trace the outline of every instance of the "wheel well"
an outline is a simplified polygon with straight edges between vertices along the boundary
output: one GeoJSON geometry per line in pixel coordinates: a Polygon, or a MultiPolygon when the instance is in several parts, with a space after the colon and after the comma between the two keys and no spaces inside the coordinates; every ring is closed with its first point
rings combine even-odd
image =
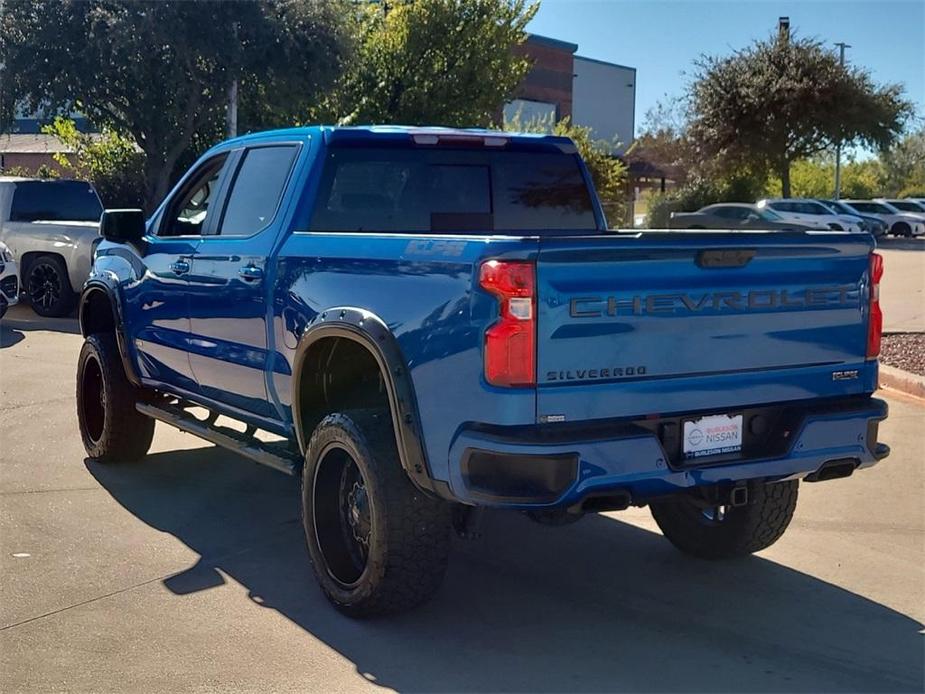
{"type": "Polygon", "coordinates": [[[115,333],[115,326],[113,308],[110,298],[106,292],[100,289],[92,289],[82,301],[79,315],[81,332],[84,337],[94,334],[107,333],[115,333]]]}
{"type": "Polygon", "coordinates": [[[390,412],[391,408],[386,383],[377,361],[368,348],[358,341],[346,337],[333,336],[320,339],[309,346],[301,365],[300,392],[296,395],[299,399],[299,415],[300,421],[296,423],[301,429],[303,441],[307,442],[318,424],[327,414],[354,409],[381,409],[390,412]]]}
{"type": "Polygon", "coordinates": [[[33,262],[40,257],[47,256],[54,257],[62,261],[67,271],[67,263],[65,258],[61,254],[52,252],[40,251],[33,251],[22,254],[21,258],[20,265],[21,278],[27,278],[33,262]]]}

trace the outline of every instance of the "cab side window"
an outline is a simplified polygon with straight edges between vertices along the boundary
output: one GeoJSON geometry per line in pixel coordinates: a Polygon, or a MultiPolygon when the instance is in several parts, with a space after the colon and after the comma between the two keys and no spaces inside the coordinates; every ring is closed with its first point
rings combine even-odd
{"type": "Polygon", "coordinates": [[[166,212],[158,234],[160,236],[193,236],[202,235],[204,226],[210,211],[210,204],[214,203],[218,185],[227,158],[227,154],[221,154],[204,163],[174,197],[166,212]]]}
{"type": "Polygon", "coordinates": [[[234,178],[220,226],[219,233],[224,236],[247,236],[258,232],[269,226],[275,216],[287,182],[297,150],[295,145],[259,147],[247,150],[234,178]]]}

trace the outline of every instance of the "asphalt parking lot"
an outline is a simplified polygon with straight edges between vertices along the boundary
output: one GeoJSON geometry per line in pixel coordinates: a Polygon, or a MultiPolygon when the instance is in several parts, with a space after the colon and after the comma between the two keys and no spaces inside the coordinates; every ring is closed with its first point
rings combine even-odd
{"type": "MultiPolygon", "coordinates": [[[[845,480],[803,485],[795,521],[781,542],[758,556],[725,564],[686,559],[664,541],[646,509],[590,517],[571,527],[546,529],[513,514],[488,517],[482,541],[457,543],[446,583],[435,601],[413,613],[389,620],[351,622],[330,609],[311,577],[298,519],[297,486],[292,480],[159,424],[151,456],[141,464],[106,468],[85,459],[74,413],[74,370],[81,339],[74,320],[41,321],[23,305],[10,311],[0,338],[0,692],[348,691],[393,689],[405,691],[921,691],[923,687],[923,623],[925,619],[925,402],[887,393],[892,413],[880,432],[894,454],[879,466],[845,480]]],[[[896,273],[896,286],[921,286],[919,253],[887,265],[910,264],[910,277],[896,273]]],[[[909,308],[910,326],[921,316],[922,302],[909,308]]],[[[907,305],[891,292],[885,300],[907,305]]]]}

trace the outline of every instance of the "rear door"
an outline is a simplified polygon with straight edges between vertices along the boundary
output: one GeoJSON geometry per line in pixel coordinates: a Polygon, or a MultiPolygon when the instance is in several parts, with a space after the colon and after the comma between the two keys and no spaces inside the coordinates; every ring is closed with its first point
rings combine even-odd
{"type": "Polygon", "coordinates": [[[728,408],[743,405],[868,392],[875,388],[875,368],[866,361],[868,269],[871,241],[865,236],[826,233],[760,232],[656,232],[581,239],[541,239],[538,262],[537,411],[539,419],[579,420],[728,408]]]}
{"type": "Polygon", "coordinates": [[[223,207],[214,227],[202,239],[191,259],[192,268],[188,276],[190,321],[190,363],[201,393],[211,399],[254,414],[270,416],[265,376],[268,354],[267,315],[267,283],[271,281],[267,260],[279,236],[280,216],[279,209],[300,145],[293,143],[273,143],[249,148],[233,154],[223,207]]]}

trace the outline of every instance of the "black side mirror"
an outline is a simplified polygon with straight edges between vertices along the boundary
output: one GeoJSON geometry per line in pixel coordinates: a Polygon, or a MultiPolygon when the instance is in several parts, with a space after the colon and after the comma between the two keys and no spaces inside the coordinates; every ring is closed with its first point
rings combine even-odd
{"type": "Polygon", "coordinates": [[[106,240],[118,243],[138,242],[142,239],[146,231],[144,213],[139,209],[112,209],[103,211],[100,222],[100,234],[106,240]]]}

